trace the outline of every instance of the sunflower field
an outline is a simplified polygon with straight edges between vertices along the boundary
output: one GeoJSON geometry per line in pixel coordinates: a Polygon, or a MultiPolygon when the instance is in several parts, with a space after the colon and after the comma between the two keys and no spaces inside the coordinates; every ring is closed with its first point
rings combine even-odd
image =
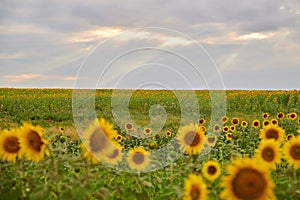
{"type": "MultiPolygon", "coordinates": [[[[74,121],[72,104],[73,90],[63,89],[10,89],[2,88],[0,94],[0,199],[144,199],[188,199],[192,200],[205,199],[259,200],[276,199],[300,199],[300,91],[228,90],[225,98],[226,106],[212,107],[211,91],[203,90],[193,91],[197,98],[199,108],[199,119],[194,123],[182,124],[181,117],[182,112],[178,94],[183,98],[188,98],[187,90],[177,91],[177,96],[171,90],[123,90],[117,93],[120,99],[130,96],[128,108],[132,120],[119,125],[114,115],[112,104],[113,90],[95,90],[94,110],[96,117],[87,121],[86,128],[79,130],[74,121]],[[162,128],[156,132],[150,125],[153,119],[151,109],[158,105],[164,108],[166,117],[162,128]],[[210,116],[217,114],[222,115],[216,120],[210,116]],[[137,125],[145,128],[137,130],[137,125]],[[218,111],[224,109],[224,114],[218,111]]],[[[157,114],[158,121],[162,121],[157,114]]]]}

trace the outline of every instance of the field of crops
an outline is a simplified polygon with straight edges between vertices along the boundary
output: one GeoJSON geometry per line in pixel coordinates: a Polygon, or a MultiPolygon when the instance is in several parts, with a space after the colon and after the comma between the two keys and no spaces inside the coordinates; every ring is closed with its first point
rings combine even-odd
{"type": "Polygon", "coordinates": [[[95,103],[94,108],[97,119],[90,121],[86,128],[79,135],[73,120],[72,104],[73,90],[55,89],[0,89],[0,199],[192,199],[300,199],[300,91],[242,91],[238,90],[222,91],[212,91],[220,94],[217,99],[212,100],[210,91],[195,91],[199,108],[199,116],[196,123],[182,124],[182,107],[190,105],[182,105],[177,97],[188,99],[191,91],[178,91],[174,92],[162,90],[139,90],[135,91],[123,90],[117,93],[120,99],[130,98],[128,109],[132,120],[119,124],[113,112],[112,101],[113,90],[96,90],[95,95],[95,103]],[[166,114],[165,122],[161,130],[157,132],[149,125],[154,121],[149,110],[158,105],[162,106],[166,114]],[[219,116],[217,120],[211,116],[219,116]],[[137,126],[145,128],[140,130],[137,126]]]}

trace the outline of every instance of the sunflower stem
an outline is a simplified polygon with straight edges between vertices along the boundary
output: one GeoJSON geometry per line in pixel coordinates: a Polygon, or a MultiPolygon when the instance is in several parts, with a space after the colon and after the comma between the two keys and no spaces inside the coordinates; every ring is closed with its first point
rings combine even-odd
{"type": "Polygon", "coordinates": [[[23,164],[22,160],[18,159],[17,160],[17,171],[19,175],[20,179],[20,185],[21,195],[21,199],[26,199],[26,192],[24,186],[24,175],[25,171],[23,169],[23,164]]]}

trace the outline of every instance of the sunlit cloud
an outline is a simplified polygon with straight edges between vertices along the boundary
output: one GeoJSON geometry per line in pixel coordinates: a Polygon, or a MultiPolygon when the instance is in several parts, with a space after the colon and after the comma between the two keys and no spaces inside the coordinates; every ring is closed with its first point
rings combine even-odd
{"type": "Polygon", "coordinates": [[[9,75],[3,76],[3,79],[8,82],[19,82],[26,81],[43,80],[58,80],[69,81],[73,81],[77,79],[77,77],[73,76],[54,76],[39,74],[21,74],[17,75],[9,75]]]}
{"type": "Polygon", "coordinates": [[[0,59],[20,59],[25,57],[24,53],[0,53],[0,59]]]}
{"type": "Polygon", "coordinates": [[[272,33],[268,34],[259,33],[255,32],[256,33],[252,33],[239,36],[235,39],[240,40],[257,40],[266,39],[272,37],[273,35],[272,33]]]}

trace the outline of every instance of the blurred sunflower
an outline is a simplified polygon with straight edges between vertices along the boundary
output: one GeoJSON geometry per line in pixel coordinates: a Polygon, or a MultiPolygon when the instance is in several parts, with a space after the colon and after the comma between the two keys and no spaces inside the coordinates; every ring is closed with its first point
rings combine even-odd
{"type": "Polygon", "coordinates": [[[115,165],[122,161],[123,157],[122,149],[121,145],[117,144],[114,144],[114,149],[111,154],[108,154],[104,156],[103,161],[111,165],[115,165]]]}
{"type": "Polygon", "coordinates": [[[271,119],[271,124],[276,125],[278,125],[278,120],[276,119],[271,119]]]}
{"type": "Polygon", "coordinates": [[[2,160],[15,163],[17,157],[21,157],[21,149],[19,141],[20,136],[19,132],[15,129],[12,129],[9,131],[6,129],[0,132],[0,157],[2,160]]]}
{"type": "Polygon", "coordinates": [[[26,159],[38,162],[44,159],[45,154],[50,156],[50,152],[47,148],[48,141],[43,137],[43,128],[39,126],[34,126],[30,124],[26,123],[23,123],[22,127],[20,127],[20,145],[22,154],[25,155],[26,159]]]}
{"type": "Polygon", "coordinates": [[[98,159],[93,156],[83,143],[81,143],[80,146],[82,152],[82,156],[86,161],[88,163],[94,164],[98,164],[101,162],[98,159]]]}
{"type": "Polygon", "coordinates": [[[203,200],[207,199],[207,197],[208,193],[207,188],[201,176],[199,175],[191,174],[190,173],[186,179],[185,178],[184,185],[184,193],[183,200],[203,200]]]}
{"type": "Polygon", "coordinates": [[[269,116],[269,114],[267,113],[263,113],[262,116],[263,119],[267,119],[269,116]]]}
{"type": "Polygon", "coordinates": [[[258,149],[255,150],[256,156],[255,154],[256,159],[271,169],[276,169],[276,164],[279,164],[281,161],[281,154],[280,145],[279,143],[274,141],[275,140],[262,140],[260,144],[259,145],[258,149]]]}
{"type": "Polygon", "coordinates": [[[263,120],[263,126],[266,126],[270,124],[271,123],[267,120],[263,120]]]}
{"type": "Polygon", "coordinates": [[[171,137],[172,135],[173,134],[169,131],[166,131],[165,135],[168,137],[171,137]]]}
{"type": "Polygon", "coordinates": [[[232,125],[232,126],[229,127],[230,131],[232,132],[236,131],[236,127],[232,125]]]}
{"type": "Polygon", "coordinates": [[[118,135],[117,131],[113,129],[113,125],[111,124],[103,118],[99,118],[101,119],[95,119],[84,132],[82,137],[82,141],[85,145],[88,151],[95,157],[99,160],[103,160],[104,156],[113,153],[114,147],[113,141],[117,136],[118,135]]]}
{"type": "Polygon", "coordinates": [[[298,137],[293,138],[289,141],[285,143],[282,149],[283,157],[287,162],[290,166],[292,166],[295,170],[300,168],[300,136],[296,136],[298,137]]]}
{"type": "Polygon", "coordinates": [[[220,176],[221,172],[221,167],[219,163],[213,160],[212,160],[205,162],[202,168],[202,175],[208,180],[212,182],[218,178],[220,176]]]}
{"type": "Polygon", "coordinates": [[[264,128],[260,130],[260,135],[258,136],[262,139],[274,139],[274,140],[279,142],[280,144],[283,140],[285,135],[285,131],[280,127],[279,126],[270,124],[270,125],[265,126],[264,128]]]}
{"type": "Polygon", "coordinates": [[[190,155],[195,154],[199,154],[202,148],[205,138],[204,131],[200,130],[202,129],[196,125],[192,124],[190,124],[179,129],[178,134],[176,137],[178,144],[179,144],[182,151],[187,153],[190,155]]]}
{"type": "Polygon", "coordinates": [[[206,137],[206,139],[205,144],[206,144],[211,147],[215,146],[215,145],[217,141],[217,136],[213,134],[208,134],[206,137]]]}
{"type": "Polygon", "coordinates": [[[144,134],[148,135],[152,133],[152,129],[150,128],[144,128],[144,134]]]}
{"type": "Polygon", "coordinates": [[[222,119],[223,124],[224,123],[228,122],[229,118],[227,116],[223,116],[222,119]]]}
{"type": "Polygon", "coordinates": [[[286,136],[286,140],[289,141],[295,137],[294,134],[289,134],[286,136]]]}
{"type": "Polygon", "coordinates": [[[221,128],[218,124],[215,124],[213,128],[213,132],[217,132],[215,133],[220,132],[221,128]]]}
{"type": "Polygon", "coordinates": [[[279,112],[277,115],[278,120],[279,119],[283,119],[284,117],[284,113],[283,112],[279,112]]]}
{"type": "Polygon", "coordinates": [[[229,127],[228,126],[224,126],[222,130],[224,130],[222,131],[226,133],[229,132],[229,127]]]}
{"type": "Polygon", "coordinates": [[[236,118],[232,118],[231,123],[232,125],[236,126],[240,123],[240,119],[235,117],[236,118]]]}
{"type": "Polygon", "coordinates": [[[201,125],[205,124],[206,120],[203,118],[202,117],[199,121],[199,125],[201,125]]]}
{"type": "Polygon", "coordinates": [[[248,122],[246,121],[242,121],[241,124],[242,128],[246,128],[248,126],[248,122]]]}
{"type": "Polygon", "coordinates": [[[292,112],[288,114],[287,117],[289,120],[295,120],[297,118],[297,114],[298,113],[292,112]]]}
{"type": "Polygon", "coordinates": [[[226,139],[228,140],[232,140],[232,134],[230,133],[226,133],[226,139]]]}
{"type": "Polygon", "coordinates": [[[121,142],[123,139],[123,138],[121,135],[117,135],[115,139],[116,139],[117,142],[121,142]]]}
{"type": "Polygon", "coordinates": [[[130,123],[126,123],[125,126],[125,130],[129,131],[133,130],[133,125],[130,123]]]}
{"type": "Polygon", "coordinates": [[[298,125],[300,125],[300,118],[298,118],[298,125]]]}
{"type": "Polygon", "coordinates": [[[145,151],[143,147],[139,147],[131,149],[129,151],[126,159],[129,167],[134,170],[141,171],[147,167],[149,165],[150,161],[150,153],[146,151],[145,151]]]}
{"type": "Polygon", "coordinates": [[[60,133],[64,133],[65,131],[66,130],[62,127],[59,127],[59,131],[60,133]]]}
{"type": "Polygon", "coordinates": [[[274,196],[273,189],[276,187],[268,175],[268,169],[261,165],[257,165],[256,161],[248,158],[242,159],[243,158],[235,160],[231,165],[226,166],[226,170],[228,173],[228,175],[221,178],[221,183],[220,185],[223,189],[220,194],[220,198],[223,199],[237,200],[246,199],[266,200],[269,199],[276,199],[275,194],[274,196]]]}
{"type": "Polygon", "coordinates": [[[206,132],[206,127],[204,126],[199,126],[200,130],[203,130],[201,131],[206,132]]]}
{"type": "Polygon", "coordinates": [[[254,119],[256,120],[253,120],[252,125],[253,128],[259,128],[260,126],[260,121],[258,119],[254,119]]]}

